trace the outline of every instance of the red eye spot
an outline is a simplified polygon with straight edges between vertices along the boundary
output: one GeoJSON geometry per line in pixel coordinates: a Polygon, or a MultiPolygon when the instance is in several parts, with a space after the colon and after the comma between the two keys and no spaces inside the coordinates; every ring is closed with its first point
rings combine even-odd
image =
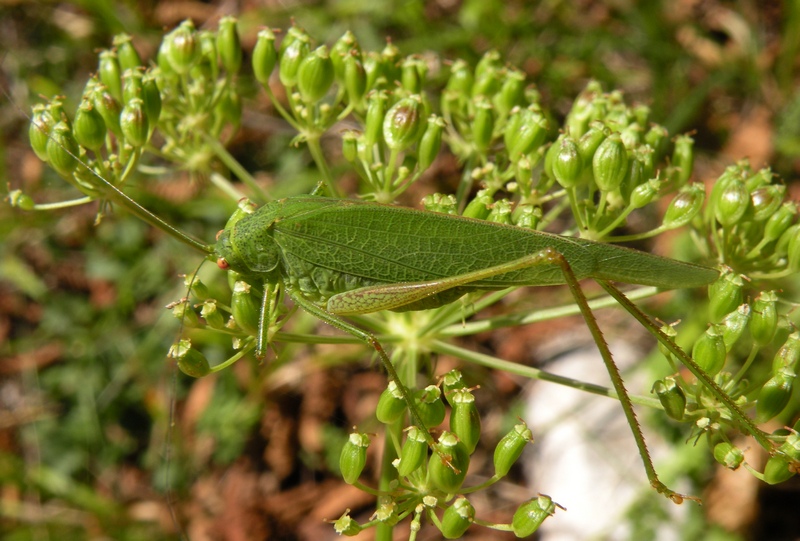
{"type": "Polygon", "coordinates": [[[229,268],[229,265],[225,258],[221,257],[217,259],[217,264],[220,269],[225,270],[229,268]]]}
{"type": "Polygon", "coordinates": [[[225,230],[219,230],[216,234],[215,240],[219,240],[219,238],[224,231],[225,230]]]}

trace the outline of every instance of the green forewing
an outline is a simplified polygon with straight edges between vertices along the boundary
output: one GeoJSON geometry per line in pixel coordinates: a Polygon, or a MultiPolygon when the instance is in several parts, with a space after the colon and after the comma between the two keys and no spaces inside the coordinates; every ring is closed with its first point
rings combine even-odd
{"type": "MultiPolygon", "coordinates": [[[[284,258],[304,262],[307,266],[360,277],[367,284],[423,281],[453,276],[515,260],[549,247],[559,252],[567,259],[578,279],[589,277],[667,288],[695,287],[709,283],[718,275],[714,270],[616,246],[560,236],[455,216],[364,202],[303,196],[282,200],[266,205],[249,218],[255,223],[272,224],[272,236],[284,258]]],[[[555,265],[542,265],[507,273],[472,284],[475,289],[492,289],[510,286],[564,284],[560,268],[555,265]]]]}

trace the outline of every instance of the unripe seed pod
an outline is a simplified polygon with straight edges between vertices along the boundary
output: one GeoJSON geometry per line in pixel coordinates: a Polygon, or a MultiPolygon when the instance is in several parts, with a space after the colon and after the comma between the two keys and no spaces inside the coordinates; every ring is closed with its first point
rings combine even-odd
{"type": "Polygon", "coordinates": [[[427,66],[418,58],[410,56],[402,60],[401,66],[400,86],[410,94],[417,94],[421,92],[423,81],[427,72],[427,66]]]}
{"type": "Polygon", "coordinates": [[[387,387],[380,396],[376,410],[376,417],[382,423],[387,424],[391,424],[399,420],[406,410],[407,404],[402,393],[396,383],[393,380],[388,383],[387,387]]]}
{"type": "Polygon", "coordinates": [[[769,185],[762,186],[754,190],[750,193],[751,204],[750,209],[752,209],[753,219],[760,222],[768,219],[775,214],[778,209],[780,208],[785,196],[785,186],[781,185],[769,185]]]}
{"type": "Polygon", "coordinates": [[[757,422],[765,422],[774,418],[781,413],[788,403],[792,393],[793,385],[796,375],[792,368],[788,367],[782,367],[764,384],[759,393],[756,405],[756,418],[757,422]]]}
{"type": "Polygon", "coordinates": [[[214,329],[223,329],[225,326],[225,319],[217,308],[217,303],[212,299],[208,299],[203,304],[201,310],[201,314],[208,326],[214,329]]]}
{"type": "Polygon", "coordinates": [[[453,194],[445,194],[435,193],[424,197],[422,201],[423,206],[427,211],[451,215],[457,215],[457,200],[453,194]]]}
{"type": "Polygon", "coordinates": [[[388,147],[392,150],[399,151],[404,150],[418,141],[425,127],[424,112],[421,96],[415,95],[400,100],[387,111],[383,121],[383,137],[388,147]]]}
{"type": "Polygon", "coordinates": [[[463,213],[463,216],[482,220],[487,218],[491,210],[491,206],[495,203],[489,194],[489,190],[479,190],[476,195],[467,205],[463,213]]]}
{"type": "Polygon", "coordinates": [[[392,43],[388,38],[386,45],[380,53],[380,60],[382,65],[381,70],[383,75],[391,85],[393,88],[396,82],[400,80],[400,74],[399,61],[401,54],[399,48],[392,43]]]}
{"type": "Polygon", "coordinates": [[[197,350],[191,347],[191,341],[188,339],[183,339],[172,345],[167,356],[176,360],[179,369],[187,375],[197,378],[207,375],[210,371],[209,363],[204,355],[197,350]]]}
{"type": "Polygon", "coordinates": [[[359,104],[363,98],[366,92],[367,76],[366,71],[361,61],[360,56],[356,50],[345,56],[343,60],[344,78],[344,84],[347,94],[349,102],[355,106],[359,104]]]}
{"type": "Polygon", "coordinates": [[[717,462],[729,469],[736,470],[744,462],[744,454],[740,449],[727,442],[720,442],[714,446],[713,454],[717,462]]]}
{"type": "Polygon", "coordinates": [[[511,202],[506,199],[502,199],[497,201],[493,204],[490,212],[486,219],[487,221],[509,225],[513,222],[511,221],[512,207],[511,202]]]}
{"type": "Polygon", "coordinates": [[[397,470],[400,477],[405,477],[411,474],[423,465],[427,457],[428,445],[425,435],[417,426],[411,426],[407,432],[406,439],[401,450],[400,455],[395,464],[397,470]]]}
{"type": "Polygon", "coordinates": [[[143,64],[141,58],[132,44],[132,39],[130,35],[124,33],[116,35],[113,39],[113,44],[116,49],[118,62],[119,62],[120,68],[123,72],[129,69],[134,69],[139,67],[143,64]]]}
{"type": "Polygon", "coordinates": [[[347,130],[343,132],[341,137],[342,141],[342,154],[349,163],[354,164],[358,158],[358,142],[361,136],[362,135],[352,130],[347,130]]]}
{"type": "Polygon", "coordinates": [[[770,457],[767,461],[764,472],[764,481],[771,485],[779,484],[786,481],[795,475],[796,472],[792,471],[789,467],[789,460],[785,457],[778,455],[770,457]]]}
{"type": "Polygon", "coordinates": [[[445,88],[457,95],[465,97],[470,95],[474,79],[472,71],[467,63],[460,59],[456,59],[450,67],[450,75],[445,88]]]}
{"type": "Polygon", "coordinates": [[[493,104],[500,115],[505,116],[516,106],[522,106],[524,97],[525,75],[522,71],[516,70],[507,70],[499,92],[494,97],[493,104]]]}
{"type": "Polygon", "coordinates": [[[454,391],[453,395],[448,399],[452,407],[450,419],[450,430],[457,435],[460,440],[466,445],[467,449],[470,454],[474,451],[480,438],[481,426],[480,414],[475,404],[475,397],[469,390],[464,389],[454,391]]]}
{"type": "Polygon", "coordinates": [[[694,183],[683,187],[670,203],[664,215],[663,226],[668,229],[672,229],[680,227],[689,223],[701,210],[705,197],[705,191],[702,185],[698,183],[694,183]]]}
{"type": "Polygon", "coordinates": [[[281,53],[279,63],[279,77],[281,82],[285,87],[289,88],[297,84],[297,78],[299,67],[304,58],[309,54],[310,49],[308,36],[300,35],[296,39],[292,40],[285,49],[281,44],[281,53]]]}
{"type": "Polygon", "coordinates": [[[653,162],[659,162],[664,154],[669,137],[669,131],[661,125],[653,124],[645,135],[644,140],[645,144],[649,145],[653,150],[654,158],[653,162]]]}
{"type": "Polygon", "coordinates": [[[202,52],[195,28],[192,22],[187,20],[183,22],[175,29],[164,37],[161,47],[165,47],[165,56],[171,68],[178,74],[186,74],[200,60],[202,52]]]}
{"type": "MultiPolygon", "coordinates": [[[[661,326],[660,331],[673,341],[677,335],[677,332],[673,326],[674,325],[665,324],[661,326]]],[[[672,359],[672,353],[659,339],[658,344],[659,352],[667,359],[672,359]]]]}
{"type": "Polygon", "coordinates": [[[512,521],[512,528],[515,535],[520,538],[527,537],[536,532],[546,518],[554,514],[556,507],[549,496],[541,495],[528,501],[519,506],[514,515],[512,521]]]}
{"type": "Polygon", "coordinates": [[[361,56],[361,50],[356,38],[352,31],[348,30],[331,46],[330,57],[334,67],[335,77],[341,84],[345,79],[345,64],[344,62],[347,57],[352,56],[360,62],[361,56]]]}
{"type": "Polygon", "coordinates": [[[120,119],[121,109],[119,104],[107,90],[103,85],[97,85],[92,92],[92,99],[96,109],[103,118],[107,128],[120,138],[122,134],[120,124],[120,119]]]}
{"type": "Polygon", "coordinates": [[[47,144],[49,140],[49,135],[55,122],[52,116],[45,106],[41,104],[37,104],[32,109],[32,115],[28,133],[31,146],[37,156],[43,161],[47,162],[47,144]]]}
{"type": "Polygon", "coordinates": [[[120,116],[120,126],[126,141],[134,147],[137,148],[145,145],[149,137],[150,132],[148,119],[145,112],[143,100],[136,98],[129,101],[124,107],[120,116]]]}
{"type": "Polygon", "coordinates": [[[722,225],[726,227],[730,227],[737,224],[742,218],[747,210],[750,203],[750,197],[744,183],[738,178],[734,178],[728,184],[719,194],[719,197],[713,201],[716,220],[722,225]]]}
{"type": "Polygon", "coordinates": [[[735,273],[728,269],[726,269],[719,278],[708,287],[708,293],[710,304],[710,318],[712,322],[716,322],[721,321],[723,317],[737,308],[743,302],[743,289],[744,283],[741,275],[735,273]]]}
{"type": "Polygon", "coordinates": [[[441,395],[441,390],[435,385],[430,385],[416,393],[415,400],[418,412],[423,422],[426,427],[435,427],[442,423],[446,414],[446,410],[441,395]]]}
{"type": "Polygon", "coordinates": [[[675,140],[671,163],[674,169],[674,179],[678,187],[684,186],[691,176],[693,171],[694,155],[693,149],[694,141],[692,137],[688,135],[680,135],[675,140]]]}
{"type": "Polygon", "coordinates": [[[351,536],[357,536],[363,529],[363,527],[349,515],[350,510],[348,508],[343,515],[336,520],[333,524],[335,532],[340,535],[351,536]]]}
{"type": "Polygon", "coordinates": [[[277,52],[275,48],[275,34],[268,28],[259,31],[255,47],[253,51],[252,62],[253,71],[256,79],[263,87],[268,87],[270,76],[277,62],[277,52]]]}
{"type": "Polygon", "coordinates": [[[219,55],[220,61],[225,70],[232,74],[238,73],[242,60],[242,49],[237,27],[237,19],[230,16],[224,16],[219,22],[216,40],[216,47],[219,55]]]}
{"type": "Polygon", "coordinates": [[[387,96],[383,90],[369,94],[368,105],[365,123],[364,142],[367,152],[371,154],[373,148],[381,139],[382,133],[382,129],[385,119],[385,111],[387,96]]]}
{"type": "Polygon", "coordinates": [[[517,161],[523,156],[527,155],[535,151],[543,144],[547,134],[547,122],[544,116],[540,112],[531,110],[530,108],[521,110],[519,117],[519,127],[510,137],[511,144],[509,148],[509,157],[513,163],[517,161]]]}
{"type": "Polygon", "coordinates": [[[750,331],[754,341],[759,346],[763,346],[771,342],[777,332],[778,316],[776,306],[778,298],[774,291],[768,291],[760,293],[753,303],[752,316],[750,323],[750,331]]]}
{"type": "Polygon", "coordinates": [[[479,96],[474,101],[475,116],[471,125],[471,131],[473,143],[478,151],[483,153],[487,150],[492,140],[495,118],[494,109],[490,101],[483,96],[479,96]]]}
{"type": "Polygon", "coordinates": [[[656,381],[653,386],[652,390],[657,396],[663,407],[666,414],[671,418],[677,420],[682,420],[684,416],[686,405],[686,398],[682,388],[678,384],[676,380],[673,376],[669,376],[661,380],[656,381]]]}
{"type": "Polygon", "coordinates": [[[444,120],[440,117],[436,115],[430,115],[428,122],[419,144],[418,155],[418,164],[420,171],[424,171],[428,169],[438,155],[441,147],[442,133],[445,126],[444,120]]]}
{"type": "Polygon", "coordinates": [[[368,435],[363,433],[354,432],[349,435],[348,440],[343,447],[340,456],[339,467],[345,482],[352,485],[358,480],[366,464],[366,459],[367,449],[370,444],[370,440],[368,435]]]}
{"type": "Polygon", "coordinates": [[[485,53],[475,67],[475,79],[481,77],[490,71],[496,71],[502,68],[501,55],[497,50],[492,49],[485,53]]]}
{"type": "Polygon", "coordinates": [[[764,233],[763,237],[765,241],[770,242],[778,239],[787,230],[794,220],[797,213],[797,206],[795,202],[791,201],[787,201],[771,216],[768,218],[764,228],[764,233]]]}
{"type": "Polygon", "coordinates": [[[543,216],[542,207],[529,205],[518,205],[514,210],[512,217],[512,220],[517,227],[533,230],[536,230],[543,216]]]}
{"type": "Polygon", "coordinates": [[[791,460],[795,462],[800,462],[800,433],[793,429],[787,436],[783,444],[779,447],[778,451],[791,460]]]}
{"type": "Polygon", "coordinates": [[[102,147],[105,142],[106,132],[106,127],[101,115],[97,112],[92,102],[86,99],[83,99],[77,111],[73,125],[73,129],[76,140],[82,146],[96,152],[102,147]]]}
{"type": "Polygon", "coordinates": [[[717,326],[711,326],[695,343],[692,352],[692,356],[696,363],[708,374],[712,376],[718,373],[724,367],[726,356],[726,351],[722,333],[718,330],[717,326]]]}
{"type": "Polygon", "coordinates": [[[260,308],[259,303],[251,291],[251,285],[243,281],[238,281],[234,284],[232,296],[231,307],[233,318],[239,328],[246,333],[252,335],[257,335],[259,326],[259,318],[260,308]]]}
{"type": "Polygon", "coordinates": [[[151,71],[147,71],[142,79],[142,93],[141,97],[144,103],[145,111],[151,131],[155,128],[159,120],[162,107],[162,102],[160,93],[155,74],[151,71]]]}
{"type": "Polygon", "coordinates": [[[524,422],[517,425],[499,441],[494,451],[493,460],[495,471],[495,476],[499,478],[504,477],[519,458],[524,450],[525,445],[533,441],[532,432],[524,422]]]}
{"type": "Polygon", "coordinates": [[[121,71],[116,52],[109,50],[102,50],[99,55],[98,75],[100,80],[107,88],[117,101],[122,100],[121,71]]]}
{"type": "Polygon", "coordinates": [[[334,77],[334,70],[326,46],[320,46],[303,58],[298,68],[297,77],[297,84],[300,94],[304,101],[311,103],[318,101],[327,93],[333,83],[334,77]]]}
{"type": "Polygon", "coordinates": [[[123,73],[122,84],[122,98],[123,103],[127,103],[130,100],[136,98],[143,98],[143,77],[144,75],[141,69],[136,69],[134,70],[127,70],[123,73]]]}
{"type": "Polygon", "coordinates": [[[471,90],[471,97],[474,98],[481,96],[491,99],[500,89],[502,76],[500,70],[493,68],[489,68],[479,75],[476,69],[476,73],[474,83],[471,90]]]}
{"type": "Polygon", "coordinates": [[[183,302],[175,303],[170,305],[174,317],[187,327],[196,328],[200,327],[199,319],[193,308],[189,304],[187,300],[183,302]]]}
{"type": "Polygon", "coordinates": [[[79,147],[67,123],[60,121],[52,128],[46,145],[47,161],[58,173],[64,176],[68,176],[74,171],[78,164],[79,147]]]}
{"type": "Polygon", "coordinates": [[[750,305],[743,303],[735,310],[726,315],[721,324],[723,327],[723,340],[725,344],[726,351],[730,352],[733,346],[739,339],[750,321],[751,311],[750,305]]]}
{"type": "Polygon", "coordinates": [[[428,465],[428,480],[433,487],[447,494],[453,494],[458,492],[466,476],[470,460],[470,456],[464,443],[458,440],[457,436],[449,432],[443,432],[440,436],[436,448],[436,452],[432,453],[428,465]],[[445,462],[442,457],[446,457],[449,463],[445,462]]]}
{"type": "Polygon", "coordinates": [[[800,360],[800,331],[796,331],[789,335],[784,343],[778,351],[773,359],[772,366],[772,371],[776,372],[782,368],[786,367],[796,371],[798,368],[798,360],[800,360]]]}
{"type": "Polygon", "coordinates": [[[595,182],[600,190],[606,192],[611,192],[620,187],[628,171],[628,155],[619,133],[613,133],[601,143],[594,154],[592,161],[592,169],[594,176],[595,182]]]}
{"type": "Polygon", "coordinates": [[[362,60],[367,77],[366,89],[368,93],[372,90],[380,90],[386,86],[386,79],[383,72],[383,64],[379,53],[372,51],[368,51],[365,56],[362,56],[362,60]]]}
{"type": "Polygon", "coordinates": [[[441,532],[446,539],[457,539],[462,537],[469,527],[474,522],[475,514],[475,509],[465,497],[460,497],[455,500],[451,506],[446,509],[443,515],[441,523],[441,532]]]}
{"type": "Polygon", "coordinates": [[[552,171],[555,179],[563,188],[571,188],[577,185],[580,180],[583,166],[583,163],[577,143],[571,137],[567,136],[560,139],[554,144],[558,146],[558,150],[553,160],[552,165],[552,171]]]}
{"type": "Polygon", "coordinates": [[[442,385],[445,397],[452,407],[450,399],[454,391],[461,389],[465,389],[466,385],[463,379],[462,373],[458,369],[454,369],[446,373],[442,378],[442,385]]]}
{"type": "Polygon", "coordinates": [[[600,145],[611,133],[609,129],[601,122],[597,121],[593,121],[590,125],[588,130],[583,134],[577,142],[580,154],[583,161],[583,166],[588,170],[592,165],[594,155],[600,145]]]}
{"type": "Polygon", "coordinates": [[[34,210],[35,206],[35,201],[29,196],[25,194],[20,190],[13,190],[8,193],[7,199],[9,203],[12,207],[16,207],[26,211],[34,210]]]}

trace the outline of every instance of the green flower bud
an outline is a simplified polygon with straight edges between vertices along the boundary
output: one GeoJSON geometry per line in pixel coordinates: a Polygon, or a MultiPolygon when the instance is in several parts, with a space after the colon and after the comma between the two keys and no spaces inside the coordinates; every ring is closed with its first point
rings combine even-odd
{"type": "Polygon", "coordinates": [[[441,532],[446,539],[457,539],[462,537],[469,527],[474,522],[475,514],[475,509],[467,499],[463,497],[459,497],[444,512],[441,523],[441,532]]]}
{"type": "Polygon", "coordinates": [[[443,432],[440,436],[436,445],[436,452],[432,453],[428,463],[428,481],[433,487],[447,494],[454,494],[458,492],[466,476],[470,460],[470,455],[464,443],[460,441],[455,435],[449,432],[443,432]],[[446,463],[443,457],[447,459],[446,463]]]}
{"type": "Polygon", "coordinates": [[[301,97],[308,103],[312,103],[321,99],[328,91],[333,83],[334,77],[334,70],[326,46],[321,46],[316,49],[304,57],[300,63],[297,73],[297,84],[301,97]]]}
{"type": "Polygon", "coordinates": [[[471,127],[471,131],[473,142],[478,152],[485,153],[491,143],[494,128],[495,116],[493,107],[490,101],[482,96],[478,96],[474,102],[475,115],[471,127]]]}
{"type": "Polygon", "coordinates": [[[759,393],[756,405],[756,418],[757,422],[765,422],[774,418],[780,414],[788,403],[792,393],[793,385],[796,375],[794,371],[789,367],[782,367],[764,384],[759,393]]]}
{"type": "Polygon", "coordinates": [[[37,156],[43,161],[47,162],[47,146],[49,139],[49,135],[55,122],[52,116],[45,106],[41,104],[37,104],[32,109],[32,115],[28,133],[31,146],[37,156]]]}
{"type": "Polygon", "coordinates": [[[148,121],[152,132],[158,122],[162,108],[162,102],[160,92],[157,83],[157,78],[152,71],[147,71],[142,79],[142,93],[141,97],[144,103],[145,111],[148,121]]]}
{"type": "Polygon", "coordinates": [[[417,409],[423,423],[427,427],[435,427],[442,423],[446,414],[445,407],[441,395],[441,390],[435,385],[430,385],[425,388],[417,392],[414,399],[417,406],[417,409]]]}
{"type": "Polygon", "coordinates": [[[225,326],[225,320],[217,307],[217,303],[212,299],[207,299],[201,308],[201,315],[208,326],[214,329],[223,329],[225,326]]]}
{"type": "Polygon", "coordinates": [[[476,195],[467,205],[463,213],[463,216],[483,220],[490,214],[491,206],[495,203],[487,190],[479,190],[476,195]]]}
{"type": "Polygon", "coordinates": [[[506,199],[501,199],[494,203],[489,214],[486,218],[487,221],[509,225],[511,225],[512,204],[506,199]]]}
{"type": "Polygon", "coordinates": [[[503,477],[508,474],[511,468],[518,460],[527,444],[533,441],[533,436],[531,431],[524,422],[522,424],[518,424],[499,441],[494,451],[493,461],[495,470],[495,476],[499,478],[503,477]]]}
{"type": "Polygon", "coordinates": [[[760,293],[753,303],[753,316],[750,322],[750,331],[754,341],[759,346],[764,346],[771,342],[775,335],[777,330],[778,316],[776,308],[776,304],[778,297],[774,291],[768,291],[760,293]]]}
{"type": "Polygon", "coordinates": [[[436,115],[431,115],[428,119],[427,125],[419,144],[418,153],[418,164],[420,171],[425,171],[430,167],[438,155],[441,147],[442,133],[445,126],[444,120],[440,117],[436,115]]]}
{"type": "Polygon", "coordinates": [[[74,134],[77,141],[80,145],[96,152],[104,145],[107,131],[102,117],[96,110],[92,102],[84,98],[77,110],[73,127],[74,134]]]}
{"type": "Polygon", "coordinates": [[[693,149],[694,141],[692,137],[688,135],[679,135],[675,140],[671,163],[674,173],[674,179],[676,186],[681,187],[687,183],[692,174],[693,169],[694,157],[693,149]]]}
{"type": "Polygon", "coordinates": [[[509,158],[514,162],[518,161],[521,156],[529,154],[535,151],[543,144],[547,134],[547,122],[545,118],[541,113],[528,109],[524,109],[520,112],[519,121],[519,128],[510,136],[509,158]]]}
{"type": "Polygon", "coordinates": [[[751,206],[748,208],[752,209],[754,221],[766,221],[775,214],[781,206],[785,195],[785,186],[781,185],[769,185],[757,188],[750,193],[751,206]]]}
{"type": "Polygon", "coordinates": [[[385,119],[385,111],[387,96],[383,90],[369,94],[367,112],[365,123],[364,142],[365,147],[371,150],[381,139],[382,129],[385,119]]]}
{"type": "Polygon", "coordinates": [[[474,80],[472,71],[464,60],[457,59],[450,67],[450,74],[445,89],[458,96],[470,96],[471,90],[474,80]]]}
{"type": "Polygon", "coordinates": [[[121,100],[122,96],[121,75],[121,71],[116,52],[109,50],[103,50],[99,55],[98,75],[101,82],[104,84],[115,99],[121,100]]]}
{"type": "Polygon", "coordinates": [[[580,179],[583,166],[579,148],[576,142],[569,136],[561,137],[554,145],[559,148],[552,162],[552,172],[555,179],[563,188],[572,188],[576,186],[580,179]]]}
{"type": "Polygon", "coordinates": [[[275,48],[275,34],[268,28],[259,31],[255,47],[253,51],[252,62],[253,71],[256,79],[263,87],[268,88],[270,76],[277,62],[277,52],[275,48]]]}
{"type": "Polygon", "coordinates": [[[417,426],[411,426],[407,432],[406,439],[401,450],[399,457],[395,464],[400,477],[405,477],[411,474],[422,466],[427,457],[428,445],[425,435],[417,426]]]}
{"type": "Polygon", "coordinates": [[[694,183],[683,187],[670,203],[664,215],[663,226],[667,229],[674,229],[687,224],[700,212],[705,198],[705,191],[703,185],[698,183],[694,183]]]}
{"type": "Polygon", "coordinates": [[[390,381],[385,389],[380,396],[376,410],[376,417],[382,423],[387,424],[391,424],[399,420],[406,411],[407,404],[402,393],[397,385],[394,381],[390,381]]]}
{"type": "Polygon", "coordinates": [[[620,187],[628,171],[628,163],[629,159],[624,145],[618,133],[613,133],[601,143],[594,154],[592,161],[592,169],[595,181],[600,190],[606,192],[611,192],[620,187]]]}
{"type": "Polygon", "coordinates": [[[721,371],[725,363],[726,357],[726,350],[722,334],[717,328],[717,326],[711,326],[695,343],[692,352],[692,356],[696,363],[708,374],[712,376],[721,371]]]}
{"type": "Polygon", "coordinates": [[[349,515],[350,510],[349,509],[333,523],[335,532],[340,535],[351,536],[358,535],[363,529],[363,527],[349,515]]]}
{"type": "Polygon", "coordinates": [[[234,285],[232,296],[231,307],[233,318],[239,328],[246,333],[254,336],[258,334],[260,314],[260,303],[251,290],[251,285],[243,281],[237,281],[234,285]]]}
{"type": "Polygon", "coordinates": [[[398,151],[404,150],[415,143],[421,136],[425,127],[424,116],[425,110],[420,96],[417,95],[402,99],[392,106],[386,114],[383,121],[383,136],[387,145],[391,150],[398,151]]]}
{"type": "Polygon", "coordinates": [[[360,56],[355,50],[352,53],[345,56],[343,61],[344,77],[344,83],[349,102],[355,106],[361,102],[365,94],[367,81],[367,76],[366,71],[361,61],[360,56]]]}
{"type": "Polygon", "coordinates": [[[751,314],[751,310],[750,305],[743,303],[735,310],[726,315],[721,324],[723,327],[723,340],[725,344],[726,351],[730,352],[734,344],[739,340],[748,324],[751,314]]]}
{"type": "Polygon", "coordinates": [[[552,516],[555,512],[556,506],[549,496],[541,495],[528,501],[519,506],[512,519],[512,528],[515,535],[520,538],[527,537],[535,533],[547,517],[552,516]]]}
{"type": "Polygon", "coordinates": [[[58,173],[64,176],[70,176],[78,165],[78,159],[79,149],[78,144],[74,137],[72,132],[67,123],[60,121],[52,128],[46,145],[47,161],[58,173]]]}
{"type": "Polygon", "coordinates": [[[195,64],[200,61],[202,52],[195,28],[192,22],[187,20],[183,22],[171,32],[167,34],[162,42],[162,46],[165,52],[165,57],[173,71],[180,74],[187,74],[195,64]]]}
{"type": "Polygon", "coordinates": [[[744,454],[740,449],[727,442],[720,442],[714,446],[713,454],[718,463],[731,470],[736,470],[744,462],[744,454]]]}
{"type": "Polygon", "coordinates": [[[480,414],[475,404],[475,397],[469,390],[464,389],[454,391],[452,395],[448,399],[452,407],[452,411],[450,417],[450,430],[457,435],[460,440],[466,445],[467,449],[470,454],[474,451],[480,438],[481,426],[480,414]]]}
{"type": "Polygon", "coordinates": [[[167,356],[176,360],[179,369],[186,375],[197,378],[207,375],[210,371],[210,366],[205,356],[197,350],[191,347],[191,341],[188,339],[183,339],[172,345],[167,356]]]}
{"type": "Polygon", "coordinates": [[[493,104],[497,112],[502,116],[507,116],[514,106],[523,106],[525,79],[525,75],[522,71],[516,70],[507,70],[499,92],[494,97],[493,104]]]}
{"type": "Polygon", "coordinates": [[[302,35],[291,41],[285,49],[281,46],[282,51],[280,56],[279,65],[279,77],[281,82],[285,87],[289,88],[297,84],[297,79],[299,67],[303,60],[309,53],[310,49],[309,42],[309,37],[302,35]]]}
{"type": "Polygon", "coordinates": [[[683,419],[686,407],[686,398],[682,388],[678,384],[676,380],[673,376],[669,376],[661,380],[656,381],[653,386],[652,390],[657,396],[662,405],[666,414],[672,419],[679,420],[683,419]]]}
{"type": "Polygon", "coordinates": [[[121,137],[122,133],[120,125],[120,120],[121,108],[119,104],[105,88],[103,85],[98,85],[94,90],[92,94],[92,99],[98,113],[102,116],[106,126],[109,130],[113,132],[116,136],[121,137]]]}
{"type": "Polygon", "coordinates": [[[778,455],[770,457],[767,461],[764,472],[764,481],[771,485],[779,484],[786,481],[795,475],[796,472],[789,468],[789,460],[785,457],[778,455]]]}
{"type": "Polygon", "coordinates": [[[768,218],[764,228],[764,233],[763,237],[766,242],[770,242],[780,238],[782,234],[786,231],[795,219],[797,212],[797,206],[795,202],[791,201],[787,201],[771,216],[768,218]]]}
{"type": "Polygon", "coordinates": [[[789,335],[784,343],[778,351],[773,359],[772,366],[772,371],[776,372],[782,368],[789,368],[795,370],[798,368],[798,360],[800,360],[800,331],[796,331],[789,335]]]}
{"type": "Polygon", "coordinates": [[[721,321],[723,317],[734,310],[743,303],[743,288],[744,284],[742,276],[728,269],[723,272],[719,278],[708,287],[710,318],[712,322],[716,322],[721,321]]]}
{"type": "Polygon", "coordinates": [[[366,464],[366,459],[367,449],[370,444],[370,440],[368,435],[363,433],[354,432],[349,435],[348,440],[343,447],[340,456],[339,467],[345,482],[352,485],[358,480],[366,464]]]}
{"type": "Polygon", "coordinates": [[[120,67],[123,72],[130,69],[136,69],[142,65],[142,60],[132,43],[132,39],[130,35],[124,33],[115,36],[113,39],[113,44],[117,53],[117,57],[120,67]]]}
{"type": "Polygon", "coordinates": [[[219,26],[216,39],[216,46],[221,63],[225,70],[231,74],[238,73],[242,60],[242,49],[237,27],[237,19],[230,16],[226,16],[219,20],[219,26]]]}
{"type": "Polygon", "coordinates": [[[725,227],[730,227],[737,224],[742,218],[747,210],[750,203],[750,197],[744,183],[739,178],[734,178],[728,184],[719,194],[719,198],[713,201],[715,216],[718,222],[725,227]]]}
{"type": "Polygon", "coordinates": [[[125,140],[134,147],[139,147],[144,146],[149,138],[150,131],[148,119],[145,112],[143,100],[137,98],[127,102],[120,115],[120,126],[125,140]]]}

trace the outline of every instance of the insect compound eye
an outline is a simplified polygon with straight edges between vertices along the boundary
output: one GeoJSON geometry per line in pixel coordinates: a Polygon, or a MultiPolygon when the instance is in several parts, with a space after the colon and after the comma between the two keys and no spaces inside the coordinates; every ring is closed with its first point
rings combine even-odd
{"type": "Polygon", "coordinates": [[[219,268],[223,270],[227,270],[229,268],[229,264],[225,258],[221,257],[217,259],[217,264],[219,268]]]}

